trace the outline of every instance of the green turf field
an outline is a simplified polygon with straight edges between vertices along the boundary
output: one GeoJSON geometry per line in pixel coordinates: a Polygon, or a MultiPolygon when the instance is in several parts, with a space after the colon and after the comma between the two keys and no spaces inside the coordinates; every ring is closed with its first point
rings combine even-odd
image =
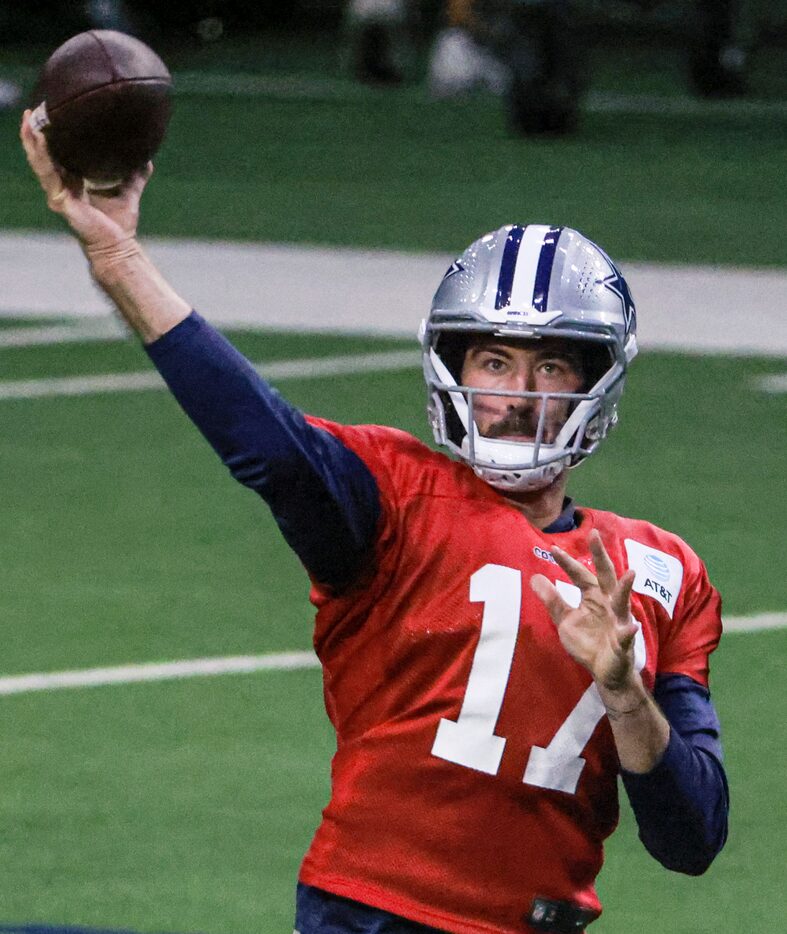
{"type": "MultiPolygon", "coordinates": [[[[439,108],[409,89],[389,97],[363,92],[332,103],[183,95],[145,205],[146,233],[448,250],[511,218],[561,220],[584,229],[621,258],[785,266],[786,122],[737,110],[703,117],[589,115],[581,136],[562,142],[512,140],[506,134],[497,102],[484,99],[439,108]]],[[[317,670],[272,672],[0,697],[4,767],[0,787],[0,925],[28,922],[191,934],[289,934],[296,869],[327,797],[331,745],[317,670]]],[[[308,649],[311,641],[307,580],[256,497],[232,482],[165,392],[145,391],[0,401],[2,500],[0,618],[4,619],[4,675],[151,661],[308,649]]],[[[575,473],[574,493],[583,502],[650,519],[685,536],[705,559],[730,615],[787,611],[787,584],[781,567],[785,397],[758,391],[755,377],[784,371],[784,361],[646,353],[635,363],[619,426],[599,455],[575,473]]],[[[730,843],[705,878],[687,879],[666,872],[644,854],[627,811],[611,844],[599,887],[606,906],[600,934],[736,934],[777,930],[783,891],[785,736],[781,670],[787,631],[728,634],[714,659],[712,686],[723,722],[733,805],[730,843]]],[[[280,390],[306,410],[340,420],[387,422],[426,438],[423,386],[417,368],[396,373],[282,381],[280,390]]],[[[0,381],[133,372],[149,368],[143,352],[130,340],[0,349],[0,381]]],[[[55,228],[13,142],[17,115],[0,115],[0,228],[55,228]]],[[[402,341],[237,332],[231,338],[256,362],[400,348],[402,341]]]]}
{"type": "MultiPolygon", "coordinates": [[[[228,932],[288,930],[294,873],[326,796],[331,739],[323,713],[317,671],[271,673],[7,697],[2,725],[7,770],[0,800],[6,831],[2,843],[8,883],[0,893],[0,918],[146,930],[228,932]]],[[[164,391],[2,402],[4,509],[10,534],[1,543],[6,674],[309,648],[310,616],[305,579],[256,497],[234,484],[164,391]]],[[[787,607],[784,577],[773,573],[772,495],[785,454],[783,436],[772,436],[784,403],[751,389],[734,360],[651,353],[637,362],[620,426],[603,453],[576,473],[578,498],[650,518],[680,531],[704,555],[733,615],[787,607]],[[747,442],[761,453],[756,463],[729,447],[729,412],[747,428],[747,442]],[[693,403],[674,419],[688,393],[693,403]]],[[[609,907],[600,930],[614,934],[629,931],[734,932],[779,898],[779,876],[769,855],[785,841],[768,802],[780,801],[784,730],[775,720],[779,653],[787,649],[787,632],[729,635],[716,657],[713,688],[724,722],[734,804],[732,841],[705,879],[688,881],[664,872],[642,853],[629,818],[612,842],[601,886],[609,907]],[[747,901],[756,884],[761,909],[747,901]]],[[[425,437],[420,378],[416,371],[289,382],[280,388],[305,409],[342,420],[384,420],[425,437]]],[[[5,379],[132,371],[147,365],[143,353],[131,342],[0,351],[5,379]]],[[[232,337],[254,361],[401,346],[401,342],[238,333],[232,337]]],[[[778,361],[749,362],[746,376],[778,370],[778,361]]]]}

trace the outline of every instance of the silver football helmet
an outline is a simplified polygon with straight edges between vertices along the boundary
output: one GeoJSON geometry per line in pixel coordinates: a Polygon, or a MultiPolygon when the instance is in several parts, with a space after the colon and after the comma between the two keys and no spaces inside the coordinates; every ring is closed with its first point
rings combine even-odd
{"type": "Polygon", "coordinates": [[[428,319],[420,326],[424,373],[428,389],[428,413],[436,442],[467,462],[482,479],[502,491],[538,490],[548,485],[567,468],[575,466],[595,450],[617,420],[617,404],[622,393],[627,366],[637,353],[635,308],[626,281],[604,251],[573,228],[539,225],[508,225],[478,239],[449,267],[434,297],[428,319]],[[575,393],[526,392],[479,389],[460,383],[464,356],[475,335],[485,334],[531,342],[553,337],[568,341],[581,355],[584,385],[575,393]],[[474,403],[477,395],[512,397],[519,405],[539,411],[534,439],[506,440],[482,436],[474,419],[474,403]],[[566,417],[553,440],[545,429],[549,401],[567,400],[566,417]]]}

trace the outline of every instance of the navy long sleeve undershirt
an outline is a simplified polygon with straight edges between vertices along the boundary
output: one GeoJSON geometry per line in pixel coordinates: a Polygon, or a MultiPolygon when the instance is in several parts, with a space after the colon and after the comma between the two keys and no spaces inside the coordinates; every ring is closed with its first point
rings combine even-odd
{"type": "Polygon", "coordinates": [[[729,806],[728,786],[723,764],[719,721],[707,689],[686,675],[664,674],[657,677],[653,696],[670,725],[670,737],[667,749],[658,765],[648,773],[643,775],[622,771],[622,780],[638,824],[639,836],[649,853],[667,868],[691,875],[700,875],[707,869],[726,841],[729,806]]]}
{"type": "Polygon", "coordinates": [[[234,478],[260,495],[268,504],[283,535],[313,578],[339,590],[350,584],[368,557],[380,511],[378,487],[366,464],[330,433],[311,424],[262,379],[245,357],[195,312],[145,349],[182,408],[213,447],[234,478]]]}
{"type": "MultiPolygon", "coordinates": [[[[361,459],[329,433],[308,423],[302,414],[279,396],[230,343],[194,312],[188,318],[145,349],[184,410],[238,481],[256,491],[268,504],[284,536],[314,579],[340,590],[351,585],[370,558],[381,507],[376,480],[361,459]]],[[[622,779],[633,808],[642,841],[650,853],[667,868],[694,875],[704,871],[724,844],[727,829],[728,793],[722,758],[718,719],[707,690],[684,675],[667,674],[657,677],[654,695],[671,726],[669,745],[660,763],[646,775],[623,772],[622,779]]],[[[570,506],[558,522],[570,521],[570,506]]]]}

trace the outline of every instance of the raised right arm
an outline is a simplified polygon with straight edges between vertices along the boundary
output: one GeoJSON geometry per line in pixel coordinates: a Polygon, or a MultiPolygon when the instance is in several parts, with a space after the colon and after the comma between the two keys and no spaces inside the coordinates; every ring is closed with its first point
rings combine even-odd
{"type": "Polygon", "coordinates": [[[147,352],[188,416],[214,448],[235,479],[259,494],[268,504],[284,536],[314,579],[341,592],[373,561],[375,533],[380,512],[378,485],[365,463],[330,432],[309,423],[303,414],[269,386],[236,348],[195,312],[147,347],[147,352]]]}
{"type": "Polygon", "coordinates": [[[110,198],[68,187],[50,158],[43,135],[31,128],[26,111],[20,133],[28,160],[46,195],[49,208],[63,216],[79,240],[93,276],[143,343],[177,400],[238,480],[255,491],[267,501],[284,536],[315,580],[341,590],[349,586],[370,561],[380,507],[377,483],[361,458],[326,431],[313,425],[266,384],[246,359],[189,307],[168,283],[140,247],[136,235],[140,199],[151,172],[136,177],[121,194],[110,198]]]}

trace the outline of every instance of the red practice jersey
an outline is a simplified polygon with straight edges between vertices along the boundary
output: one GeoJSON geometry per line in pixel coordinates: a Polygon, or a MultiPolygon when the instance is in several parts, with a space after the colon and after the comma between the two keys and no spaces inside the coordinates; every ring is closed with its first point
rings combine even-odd
{"type": "Polygon", "coordinates": [[[339,438],[365,462],[378,482],[382,507],[374,561],[366,578],[338,597],[315,585],[311,597],[317,608],[315,647],[323,666],[326,708],[337,733],[337,751],[332,764],[332,796],[301,870],[300,881],[456,934],[520,934],[534,930],[527,924],[534,898],[568,901],[600,913],[594,883],[603,861],[603,843],[618,821],[617,777],[619,765],[611,731],[589,673],[568,656],[545,609],[530,589],[530,578],[538,572],[555,581],[567,602],[578,603],[579,594],[550,556],[552,542],[592,568],[587,536],[596,527],[620,576],[629,567],[636,569],[631,611],[642,627],[636,643],[637,662],[650,691],[657,673],[679,673],[707,685],[708,657],[720,638],[720,601],[700,560],[681,539],[650,524],[591,509],[579,510],[579,528],[564,533],[544,534],[467,467],[433,451],[405,433],[382,427],[347,427],[310,419],[339,438]]]}

